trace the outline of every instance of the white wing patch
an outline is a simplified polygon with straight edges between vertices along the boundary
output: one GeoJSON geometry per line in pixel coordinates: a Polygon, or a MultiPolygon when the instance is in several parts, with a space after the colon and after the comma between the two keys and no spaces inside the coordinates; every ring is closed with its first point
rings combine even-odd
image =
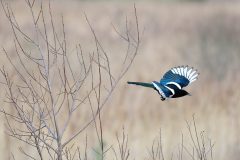
{"type": "Polygon", "coordinates": [[[175,74],[177,74],[177,69],[175,68],[174,67],[171,71],[175,74]]]}
{"type": "MultiPolygon", "coordinates": [[[[172,84],[179,88],[179,89],[183,89],[182,88],[178,83],[174,82],[169,82],[165,84],[172,84]]],[[[165,85],[165,87],[166,87],[166,86],[165,85]]]]}
{"type": "MultiPolygon", "coordinates": [[[[178,66],[180,67],[175,67],[170,70],[175,74],[177,74],[183,76],[189,80],[189,83],[191,83],[195,81],[195,79],[196,81],[199,75],[199,72],[198,74],[196,69],[195,71],[194,69],[187,66],[178,66]]],[[[177,86],[178,88],[180,87],[178,86],[177,86]]]]}
{"type": "Polygon", "coordinates": [[[174,89],[171,88],[167,86],[164,86],[172,92],[172,96],[171,94],[172,97],[175,93],[174,89]]]}
{"type": "Polygon", "coordinates": [[[152,82],[152,83],[154,86],[159,92],[163,97],[164,98],[166,99],[167,98],[163,91],[162,90],[156,83],[152,82]]]}
{"type": "Polygon", "coordinates": [[[189,76],[192,70],[192,68],[190,68],[187,72],[187,76],[185,77],[189,78],[189,76]]]}
{"type": "Polygon", "coordinates": [[[188,70],[187,65],[184,69],[184,76],[187,77],[187,68],[188,70]]]}

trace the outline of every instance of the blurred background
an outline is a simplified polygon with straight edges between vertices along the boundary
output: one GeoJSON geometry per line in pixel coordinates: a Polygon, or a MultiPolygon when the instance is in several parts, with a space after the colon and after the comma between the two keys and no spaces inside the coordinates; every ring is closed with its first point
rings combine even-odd
{"type": "MultiPolygon", "coordinates": [[[[75,44],[82,43],[85,49],[90,48],[91,36],[82,12],[87,14],[104,46],[111,55],[113,69],[118,56],[122,53],[122,48],[112,31],[112,23],[116,26],[124,26],[125,17],[134,13],[133,5],[135,1],[141,33],[141,42],[139,52],[135,59],[131,68],[120,83],[104,108],[102,118],[105,144],[116,145],[116,133],[121,131],[123,127],[129,138],[130,158],[145,159],[149,156],[148,148],[150,148],[154,139],[158,137],[161,128],[163,151],[166,158],[171,158],[172,154],[178,152],[178,147],[181,143],[182,133],[185,139],[189,138],[186,122],[191,120],[194,113],[197,125],[214,143],[213,152],[214,159],[223,160],[227,159],[236,160],[240,158],[240,89],[238,83],[240,79],[240,1],[235,0],[152,0],[126,1],[108,0],[104,1],[94,0],[77,1],[79,0],[60,1],[54,0],[52,6],[56,21],[61,21],[61,14],[64,18],[69,50],[74,49],[75,44]],[[126,81],[137,81],[150,82],[154,80],[160,80],[161,76],[170,68],[178,65],[189,65],[199,70],[200,76],[198,80],[185,89],[193,95],[177,99],[162,101],[157,93],[150,89],[127,85],[126,81]]],[[[12,152],[19,159],[27,159],[17,150],[20,146],[31,152],[30,147],[5,134],[4,116],[1,116],[0,131],[0,159],[9,159],[12,152]]],[[[13,37],[7,20],[1,7],[0,12],[0,44],[10,52],[15,53],[12,45],[13,37]]],[[[23,0],[11,0],[10,3],[22,27],[28,29],[31,24],[29,13],[23,0]]],[[[89,127],[76,143],[83,141],[86,134],[90,137],[89,143],[90,149],[97,146],[97,140],[94,132],[94,127],[89,127]]],[[[0,90],[0,105],[5,107],[4,98],[5,94],[4,90],[0,90]]],[[[77,116],[72,128],[78,126],[78,121],[84,120],[77,116]]],[[[0,58],[0,66],[7,63],[5,58],[0,58]]]]}

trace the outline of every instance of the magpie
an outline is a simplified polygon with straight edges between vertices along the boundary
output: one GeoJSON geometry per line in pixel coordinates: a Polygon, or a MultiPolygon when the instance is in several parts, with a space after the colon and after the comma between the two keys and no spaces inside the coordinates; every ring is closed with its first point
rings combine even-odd
{"type": "Polygon", "coordinates": [[[152,83],[138,82],[126,82],[129,84],[138,85],[146,87],[152,88],[157,91],[160,96],[162,101],[169,98],[175,98],[182,97],[191,94],[186,91],[182,89],[185,87],[196,80],[198,79],[199,74],[196,70],[191,67],[185,66],[177,66],[179,67],[174,67],[172,68],[164,74],[162,78],[159,82],[157,81],[153,81],[152,83]]]}

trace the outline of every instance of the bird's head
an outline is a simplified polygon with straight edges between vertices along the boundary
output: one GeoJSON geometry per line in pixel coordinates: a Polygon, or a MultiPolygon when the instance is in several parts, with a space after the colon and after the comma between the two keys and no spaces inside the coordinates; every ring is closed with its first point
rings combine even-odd
{"type": "Polygon", "coordinates": [[[175,94],[171,97],[173,98],[182,97],[187,95],[191,96],[191,94],[184,90],[175,90],[175,94]]]}
{"type": "Polygon", "coordinates": [[[186,95],[190,96],[192,95],[188,92],[184,90],[182,90],[181,93],[182,96],[186,96],[186,95]]]}

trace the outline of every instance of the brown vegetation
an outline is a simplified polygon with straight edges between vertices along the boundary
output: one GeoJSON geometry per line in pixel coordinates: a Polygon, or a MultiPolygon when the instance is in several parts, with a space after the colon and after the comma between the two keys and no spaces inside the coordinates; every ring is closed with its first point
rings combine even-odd
{"type": "MultiPolygon", "coordinates": [[[[208,147],[214,145],[212,152],[213,159],[238,159],[240,150],[239,127],[239,104],[240,92],[236,85],[240,78],[238,72],[240,55],[239,50],[240,25],[238,20],[240,16],[240,8],[238,4],[195,3],[173,4],[163,4],[159,3],[149,4],[142,2],[137,5],[140,29],[145,31],[140,33],[142,38],[139,53],[125,78],[121,81],[102,111],[101,118],[104,144],[108,147],[115,146],[115,155],[112,151],[113,157],[118,157],[142,159],[151,157],[155,159],[164,153],[164,159],[184,159],[181,144],[193,144],[186,123],[195,114],[197,126],[197,132],[201,139],[202,132],[213,141],[206,141],[208,147]],[[128,80],[149,81],[158,80],[165,71],[173,66],[189,64],[198,69],[201,74],[199,80],[187,88],[193,96],[162,102],[156,92],[144,88],[128,86],[124,83],[128,80]],[[161,144],[157,141],[152,145],[153,141],[157,136],[161,127],[161,144]],[[115,132],[121,133],[123,125],[125,134],[116,140],[115,132]],[[128,143],[126,153],[121,149],[121,145],[126,146],[126,139],[128,143]],[[121,137],[125,137],[123,144],[118,144],[122,141],[121,137]],[[131,152],[128,157],[128,148],[131,152]]],[[[114,24],[120,33],[124,33],[126,15],[133,15],[133,4],[105,3],[80,3],[76,1],[64,2],[52,2],[54,21],[56,25],[56,32],[61,34],[60,38],[64,40],[62,30],[61,14],[63,15],[66,40],[68,47],[69,58],[75,74],[80,74],[77,59],[75,55],[75,45],[80,43],[85,54],[91,53],[96,47],[93,35],[84,17],[85,12],[103,46],[107,51],[111,65],[111,73],[116,77],[121,71],[118,59],[124,59],[122,51],[127,49],[126,43],[122,42],[111,24],[114,24]]],[[[37,156],[36,150],[7,136],[4,132],[8,127],[1,123],[2,132],[0,139],[2,144],[1,151],[1,159],[8,159],[13,154],[16,159],[26,159],[23,155],[19,153],[18,147],[22,147],[26,153],[30,153],[37,156]]],[[[9,59],[19,64],[16,68],[21,69],[15,47],[14,36],[2,9],[0,9],[0,28],[1,32],[0,43],[9,54],[9,59]]],[[[81,151],[85,150],[87,137],[87,150],[90,157],[95,157],[95,151],[100,151],[99,144],[94,125],[91,125],[86,129],[74,141],[81,151]]],[[[31,34],[35,33],[32,28],[31,13],[21,1],[14,1],[11,5],[19,24],[23,30],[31,34]]],[[[80,112],[72,117],[72,122],[63,137],[64,141],[73,134],[79,126],[83,126],[92,115],[89,107],[82,107],[80,112]]],[[[1,57],[0,64],[6,69],[11,80],[17,80],[17,72],[13,70],[4,56],[5,52],[1,51],[1,57]]],[[[6,94],[4,87],[0,91],[2,108],[10,109],[10,105],[4,102],[6,94]]],[[[27,43],[22,43],[23,47],[31,50],[35,50],[27,43]]],[[[46,15],[46,26],[51,27],[51,20],[46,15]]],[[[109,83],[109,72],[105,72],[104,80],[109,83]]],[[[209,160],[212,154],[207,149],[209,160]]],[[[96,72],[98,69],[98,62],[96,57],[96,72]]],[[[27,63],[30,68],[39,69],[27,63]]],[[[62,113],[60,119],[68,115],[62,113]]],[[[133,23],[134,17],[128,16],[133,23]]],[[[97,106],[97,98],[93,105],[97,106]]],[[[187,158],[191,159],[190,155],[186,154],[187,158]]],[[[129,31],[135,31],[131,27],[129,31]]],[[[81,97],[85,93],[80,92],[81,97]]],[[[99,80],[97,75],[95,81],[99,80]]],[[[3,82],[3,76],[0,81],[3,82]]],[[[45,8],[49,7],[45,4],[45,8]]]]}

